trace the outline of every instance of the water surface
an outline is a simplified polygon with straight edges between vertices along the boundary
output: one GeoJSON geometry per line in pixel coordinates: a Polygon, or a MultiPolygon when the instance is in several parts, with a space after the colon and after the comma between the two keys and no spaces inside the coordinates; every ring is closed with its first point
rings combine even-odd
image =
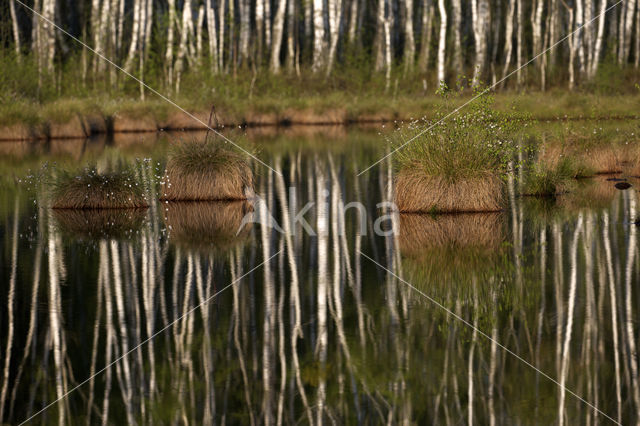
{"type": "Polygon", "coordinates": [[[153,203],[148,210],[124,212],[53,212],[48,209],[40,168],[88,164],[111,166],[136,159],[142,179],[151,191],[161,174],[168,145],[176,138],[202,138],[201,134],[120,135],[113,140],[58,141],[45,144],[3,143],[0,191],[0,295],[1,362],[0,417],[5,423],[23,422],[54,401],[61,400],[30,420],[34,423],[82,424],[97,423],[248,424],[347,423],[542,424],[611,423],[605,416],[624,423],[636,422],[640,404],[637,357],[640,259],[635,224],[638,209],[636,189],[618,192],[604,176],[580,182],[579,189],[556,200],[519,198],[512,183],[508,210],[494,214],[426,216],[393,214],[384,202],[391,200],[393,171],[387,161],[360,177],[356,174],[386,152],[377,131],[311,128],[301,131],[251,133],[242,140],[259,148],[259,156],[283,176],[257,165],[257,191],[284,232],[252,222],[237,232],[242,219],[253,207],[244,203],[153,203]],[[309,202],[305,218],[314,234],[290,219],[309,202]],[[343,207],[354,200],[365,206],[359,216],[354,208],[341,215],[343,207]],[[376,235],[375,229],[398,231],[376,235]]]}

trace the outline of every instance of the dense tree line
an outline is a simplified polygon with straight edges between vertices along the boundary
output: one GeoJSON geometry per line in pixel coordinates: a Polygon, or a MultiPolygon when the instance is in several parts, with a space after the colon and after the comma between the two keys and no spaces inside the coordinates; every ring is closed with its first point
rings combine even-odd
{"type": "MultiPolygon", "coordinates": [[[[517,72],[515,80],[518,86],[528,79],[544,90],[551,75],[561,76],[571,89],[578,83],[591,80],[604,60],[622,67],[638,67],[640,56],[640,15],[637,0],[582,0],[160,0],[24,0],[47,20],[54,22],[130,72],[143,76],[150,54],[160,63],[165,81],[179,90],[181,76],[188,69],[200,66],[212,73],[233,73],[242,68],[260,71],[296,73],[309,72],[331,74],[339,66],[348,66],[363,59],[377,72],[386,73],[387,82],[391,72],[420,72],[436,81],[449,81],[466,72],[475,80],[497,82],[534,56],[559,42],[570,32],[589,24],[536,60],[532,66],[517,72]]],[[[51,71],[82,48],[15,0],[9,0],[2,9],[2,44],[5,49],[14,49],[19,60],[27,55],[36,60],[40,71],[51,71]]],[[[85,73],[107,72],[110,67],[94,54],[83,61],[85,73]]]]}

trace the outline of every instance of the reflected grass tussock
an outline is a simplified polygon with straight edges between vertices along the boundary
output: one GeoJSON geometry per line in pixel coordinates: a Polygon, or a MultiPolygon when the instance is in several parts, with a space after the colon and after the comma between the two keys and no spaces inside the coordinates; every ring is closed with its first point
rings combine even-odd
{"type": "Polygon", "coordinates": [[[204,251],[227,250],[245,241],[250,233],[251,225],[246,225],[241,228],[243,217],[252,210],[252,206],[245,201],[193,202],[184,202],[171,202],[161,203],[159,207],[163,210],[164,221],[169,233],[169,241],[181,247],[193,250],[204,251]]]}
{"type": "Polygon", "coordinates": [[[131,209],[51,209],[52,217],[55,221],[56,227],[62,235],[81,240],[95,241],[103,239],[130,240],[142,229],[148,210],[140,208],[133,208],[131,209]]]}

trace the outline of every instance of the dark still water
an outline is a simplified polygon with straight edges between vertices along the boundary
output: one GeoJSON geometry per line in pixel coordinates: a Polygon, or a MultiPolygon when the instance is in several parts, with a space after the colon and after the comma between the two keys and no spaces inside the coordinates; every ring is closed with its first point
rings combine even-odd
{"type": "Polygon", "coordinates": [[[388,161],[358,177],[358,172],[385,154],[381,137],[374,132],[316,128],[303,131],[243,136],[244,143],[260,148],[258,154],[275,172],[256,164],[258,201],[228,203],[152,203],[149,209],[122,211],[51,211],[41,170],[92,164],[99,168],[134,162],[152,201],[161,175],[170,138],[196,138],[203,135],[125,135],[112,140],[68,141],[45,144],[0,144],[0,298],[0,422],[52,424],[265,424],[355,423],[522,424],[635,423],[640,406],[638,366],[638,326],[640,257],[636,221],[639,209],[635,187],[620,192],[604,177],[579,181],[578,189],[555,200],[518,198],[512,181],[509,207],[502,213],[429,216],[395,214],[391,208],[393,172],[388,161]]]}

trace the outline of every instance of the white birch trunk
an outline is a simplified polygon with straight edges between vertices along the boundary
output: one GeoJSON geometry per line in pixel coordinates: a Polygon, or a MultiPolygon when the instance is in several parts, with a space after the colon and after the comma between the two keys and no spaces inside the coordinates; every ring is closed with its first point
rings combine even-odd
{"type": "Polygon", "coordinates": [[[521,68],[522,67],[524,50],[523,31],[524,20],[523,15],[524,15],[523,8],[523,0],[516,0],[517,4],[517,37],[516,56],[517,78],[517,82],[518,86],[521,86],[523,81],[523,72],[521,68]]]}
{"type": "Polygon", "coordinates": [[[133,65],[133,61],[137,52],[139,51],[139,38],[140,30],[141,6],[142,0],[134,0],[133,20],[133,24],[131,36],[131,40],[126,60],[124,66],[125,71],[131,72],[133,65]]]}
{"type": "Polygon", "coordinates": [[[263,44],[265,33],[265,16],[264,18],[265,10],[265,2],[270,0],[256,0],[255,5],[255,21],[256,31],[257,53],[257,58],[259,61],[262,56],[263,44]]]}
{"type": "Polygon", "coordinates": [[[335,59],[339,37],[339,32],[342,15],[342,0],[328,0],[329,14],[329,34],[330,42],[329,47],[328,62],[326,72],[328,76],[331,73],[335,59]]]}
{"type": "MultiPolygon", "coordinates": [[[[463,64],[461,48],[462,44],[461,37],[461,0],[451,0],[452,20],[453,44],[453,60],[452,67],[455,73],[463,74],[463,64]]],[[[476,6],[477,0],[471,0],[472,8],[472,19],[475,26],[476,14],[476,6]]]]}
{"type": "Polygon", "coordinates": [[[242,64],[248,62],[249,56],[250,55],[249,50],[250,21],[250,4],[248,0],[239,0],[239,7],[240,23],[239,58],[242,64]]]}
{"type": "Polygon", "coordinates": [[[182,22],[180,32],[180,39],[175,67],[176,75],[176,92],[179,92],[181,74],[184,69],[184,63],[188,48],[189,29],[189,25],[192,19],[192,13],[191,0],[185,0],[184,3],[182,15],[182,22]]]}
{"type": "Polygon", "coordinates": [[[359,0],[351,0],[351,4],[349,20],[348,39],[349,43],[352,44],[356,41],[356,34],[359,33],[357,26],[359,9],[359,0]]]}
{"type": "Polygon", "coordinates": [[[294,0],[289,0],[287,3],[287,48],[286,63],[287,69],[290,73],[294,69],[294,65],[296,56],[296,49],[295,51],[296,42],[294,36],[296,27],[295,23],[296,17],[295,10],[296,12],[296,4],[294,0]]]}
{"type": "Polygon", "coordinates": [[[313,72],[318,72],[323,66],[324,59],[325,41],[324,10],[324,0],[313,0],[313,59],[312,68],[313,72]]]}
{"type": "MultiPolygon", "coordinates": [[[[624,34],[621,52],[621,56],[619,60],[620,65],[624,65],[628,60],[631,49],[632,31],[633,23],[636,12],[636,0],[626,0],[624,3],[625,12],[624,29],[624,34]]],[[[638,28],[636,26],[636,33],[638,32],[638,28]]]]}
{"type": "Polygon", "coordinates": [[[378,0],[377,6],[376,25],[376,31],[373,48],[375,52],[375,71],[381,71],[384,66],[384,25],[386,13],[386,0],[378,0]]]}
{"type": "Polygon", "coordinates": [[[422,28],[420,53],[418,63],[420,71],[426,72],[430,61],[431,41],[433,26],[432,28],[433,16],[433,5],[431,0],[424,0],[422,12],[422,28]]]}
{"type": "Polygon", "coordinates": [[[487,42],[489,5],[486,2],[486,0],[472,0],[472,12],[475,47],[475,61],[473,83],[474,85],[478,84],[484,72],[487,53],[487,42]]]}
{"type": "Polygon", "coordinates": [[[271,46],[271,71],[276,74],[278,74],[280,70],[280,56],[284,26],[284,22],[287,0],[278,0],[276,11],[273,24],[273,38],[271,46]]]}
{"type": "Polygon", "coordinates": [[[204,5],[200,5],[198,12],[197,22],[196,29],[196,63],[201,64],[202,55],[202,51],[203,35],[202,33],[204,24],[205,14],[204,5]]]}
{"type": "Polygon", "coordinates": [[[405,71],[409,71],[413,70],[415,59],[415,42],[413,22],[414,17],[413,4],[413,0],[403,0],[405,9],[405,17],[404,34],[405,38],[404,45],[404,59],[405,71]]]}
{"type": "Polygon", "coordinates": [[[173,68],[174,70],[173,61],[174,29],[176,17],[175,0],[168,0],[168,18],[167,41],[167,47],[165,55],[165,62],[168,68],[168,81],[169,85],[173,85],[173,68]]]}
{"type": "Polygon", "coordinates": [[[597,33],[596,38],[595,45],[591,62],[590,73],[590,77],[593,78],[597,72],[598,67],[600,59],[604,36],[604,31],[605,27],[606,19],[605,13],[607,5],[607,0],[600,0],[600,4],[597,33]]]}
{"type": "Polygon", "coordinates": [[[18,24],[16,11],[15,6],[15,0],[10,0],[9,2],[11,19],[12,21],[12,27],[14,42],[14,49],[16,54],[16,58],[19,63],[21,59],[21,46],[19,28],[18,24]]]}
{"type": "Polygon", "coordinates": [[[205,10],[206,16],[207,28],[209,47],[209,56],[210,64],[211,68],[214,73],[218,73],[219,69],[218,50],[218,36],[216,28],[215,16],[215,12],[212,4],[212,0],[205,0],[205,10]]]}
{"type": "Polygon", "coordinates": [[[439,43],[438,47],[437,70],[437,78],[439,84],[445,82],[445,56],[446,44],[447,22],[447,14],[444,0],[438,0],[438,5],[440,16],[440,22],[439,43]]]}

